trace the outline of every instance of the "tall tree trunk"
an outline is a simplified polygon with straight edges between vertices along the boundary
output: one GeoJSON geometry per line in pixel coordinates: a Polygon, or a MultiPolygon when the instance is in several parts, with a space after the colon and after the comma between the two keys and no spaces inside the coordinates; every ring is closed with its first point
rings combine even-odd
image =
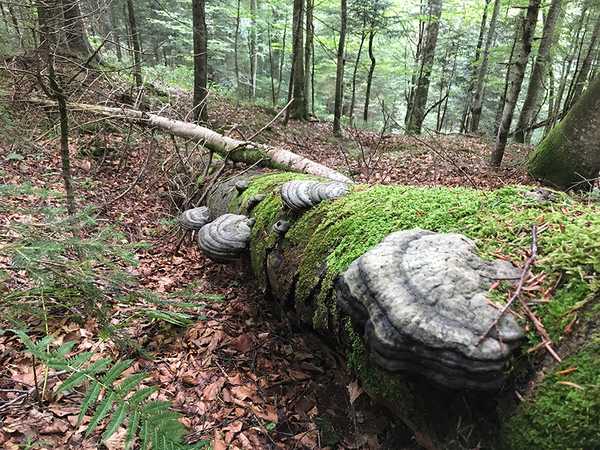
{"type": "Polygon", "coordinates": [[[275,80],[274,82],[276,68],[275,67],[273,51],[271,29],[271,22],[267,26],[268,53],[269,61],[269,69],[271,89],[271,95],[272,105],[274,109],[277,103],[275,87],[275,80]]]}
{"type": "Polygon", "coordinates": [[[304,38],[303,27],[304,23],[303,19],[304,15],[304,0],[294,0],[293,17],[293,29],[292,34],[293,46],[292,65],[290,85],[290,89],[291,95],[288,101],[293,97],[293,102],[286,112],[286,117],[288,116],[287,112],[289,112],[289,117],[302,120],[307,118],[308,112],[306,105],[305,88],[304,57],[304,49],[303,42],[304,38]]]}
{"type": "Polygon", "coordinates": [[[510,84],[505,102],[496,140],[496,144],[491,156],[490,162],[493,167],[499,167],[502,161],[507,141],[509,134],[515,108],[521,88],[530,52],[538,16],[541,0],[529,0],[529,4],[522,23],[522,30],[517,57],[511,71],[510,80],[510,84]]]}
{"type": "Polygon", "coordinates": [[[114,48],[116,55],[118,61],[121,62],[123,57],[122,54],[121,41],[120,37],[119,24],[115,13],[114,6],[114,2],[112,2],[108,5],[109,11],[108,11],[110,18],[111,32],[112,32],[114,44],[114,48]]]}
{"type": "Polygon", "coordinates": [[[87,37],[84,26],[78,0],[62,0],[66,41],[68,48],[77,55],[85,58],[92,54],[92,50],[87,37]]]}
{"type": "Polygon", "coordinates": [[[257,41],[257,24],[256,20],[257,8],[257,0],[250,0],[251,29],[249,35],[249,46],[250,68],[250,83],[249,90],[250,98],[255,99],[256,97],[256,88],[257,66],[258,62],[257,41]]]}
{"type": "Polygon", "coordinates": [[[133,67],[133,73],[137,89],[142,89],[143,84],[141,68],[141,49],[135,14],[133,0],[127,0],[127,9],[131,43],[133,50],[133,58],[134,62],[133,67]]]}
{"type": "Polygon", "coordinates": [[[370,65],[367,77],[366,91],[365,95],[365,99],[363,113],[363,122],[366,123],[368,119],[372,82],[375,69],[376,65],[376,59],[374,53],[373,43],[376,31],[374,25],[372,23],[369,31],[368,46],[368,53],[370,60],[370,65]]]}
{"type": "Polygon", "coordinates": [[[240,85],[239,60],[239,56],[238,52],[239,42],[240,17],[241,5],[241,0],[237,0],[237,9],[235,30],[234,41],[234,63],[237,95],[239,96],[241,94],[240,85]]]}
{"type": "Polygon", "coordinates": [[[520,30],[517,29],[515,32],[507,65],[506,66],[504,85],[499,102],[498,101],[494,122],[494,135],[497,135],[508,92],[510,81],[511,68],[514,62],[515,52],[519,38],[520,34],[520,30]]]}
{"type": "Polygon", "coordinates": [[[306,105],[307,111],[310,109],[309,104],[309,99],[312,98],[311,92],[311,77],[308,76],[311,72],[313,55],[312,54],[314,35],[314,25],[313,20],[314,0],[306,0],[306,32],[304,62],[305,84],[304,90],[306,99],[306,105]]]}
{"type": "Polygon", "coordinates": [[[531,175],[553,186],[561,188],[576,188],[582,190],[589,190],[593,185],[593,179],[599,176],[600,165],[600,77],[591,83],[587,89],[573,106],[562,121],[553,128],[548,135],[537,147],[530,157],[528,168],[531,175]]]}
{"type": "Polygon", "coordinates": [[[433,68],[439,28],[439,23],[442,11],[442,0],[428,0],[428,21],[425,40],[421,56],[421,60],[418,79],[417,80],[413,103],[407,126],[407,132],[411,134],[420,134],[425,116],[425,109],[427,101],[431,74],[433,68]]]}
{"type": "Polygon", "coordinates": [[[548,106],[548,113],[544,129],[543,136],[545,137],[548,133],[552,127],[552,123],[555,106],[555,87],[554,72],[551,64],[547,66],[548,72],[549,87],[548,106]]]}
{"type": "Polygon", "coordinates": [[[480,63],[481,50],[482,48],[486,30],[488,7],[491,0],[485,0],[485,4],[481,22],[479,34],[474,58],[471,64],[471,71],[463,113],[461,118],[460,133],[465,132],[468,128],[471,102],[480,63]]]}
{"type": "Polygon", "coordinates": [[[347,17],[347,0],[341,0],[341,25],[338,45],[337,56],[336,82],[335,95],[333,130],[334,135],[341,136],[341,119],[343,107],[344,68],[345,64],[345,46],[347,17]]]}
{"type": "Polygon", "coordinates": [[[540,108],[540,90],[544,85],[544,78],[548,71],[548,67],[551,63],[551,59],[550,51],[556,40],[555,35],[556,26],[561,13],[561,0],[553,0],[549,8],[544,25],[542,37],[533,69],[531,74],[525,99],[518,120],[514,137],[516,142],[525,143],[528,127],[532,124],[534,112],[540,108]]]}
{"type": "Polygon", "coordinates": [[[366,39],[366,25],[364,20],[363,22],[363,27],[361,33],[359,48],[357,53],[355,62],[353,70],[352,81],[352,91],[350,105],[348,113],[349,120],[351,125],[353,124],[353,118],[356,98],[356,94],[357,74],[363,47],[366,39]]]}
{"type": "Polygon", "coordinates": [[[592,67],[592,63],[596,53],[596,46],[600,38],[600,17],[597,16],[595,22],[588,49],[584,58],[574,85],[574,89],[569,103],[569,107],[580,97],[583,91],[592,67]]]}
{"type": "MultiPolygon", "coordinates": [[[[283,34],[279,61],[278,64],[278,79],[276,97],[279,101],[283,79],[283,70],[285,62],[285,53],[286,47],[287,33],[288,17],[286,12],[286,17],[285,17],[283,34]]],[[[287,119],[288,114],[286,114],[287,119]]]]}
{"type": "Polygon", "coordinates": [[[206,122],[208,118],[208,112],[206,102],[208,93],[207,86],[208,73],[207,56],[207,33],[205,13],[205,0],[192,0],[193,35],[194,67],[194,90],[193,105],[194,111],[193,116],[196,122],[206,122]]]}
{"type": "Polygon", "coordinates": [[[484,49],[482,59],[477,72],[477,78],[475,84],[475,88],[472,97],[471,111],[470,130],[472,132],[478,132],[482,110],[485,79],[487,74],[490,50],[495,37],[496,26],[500,8],[501,0],[495,0],[494,5],[484,49]]]}

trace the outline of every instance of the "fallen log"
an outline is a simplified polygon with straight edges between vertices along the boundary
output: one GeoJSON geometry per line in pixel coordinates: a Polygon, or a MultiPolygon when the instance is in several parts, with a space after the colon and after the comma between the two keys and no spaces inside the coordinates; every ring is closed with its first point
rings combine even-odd
{"type": "MultiPolygon", "coordinates": [[[[324,179],[296,174],[243,175],[218,182],[206,198],[212,220],[198,236],[200,246],[217,261],[228,260],[246,246],[251,267],[261,288],[279,303],[292,308],[301,323],[318,332],[344,353],[349,367],[360,378],[366,391],[410,427],[419,443],[427,448],[472,448],[478,445],[499,449],[564,448],[593,448],[596,442],[599,399],[596,378],[600,365],[600,341],[592,326],[588,339],[559,350],[564,361],[561,366],[519,350],[538,344],[535,335],[523,340],[523,329],[527,324],[487,298],[508,298],[511,280],[519,279],[521,271],[498,254],[518,262],[520,254],[528,247],[532,222],[543,220],[538,244],[541,256],[535,269],[551,274],[561,272],[571,275],[549,301],[532,308],[555,342],[565,337],[564,324],[570,310],[594,292],[600,258],[595,249],[600,237],[600,206],[580,204],[559,193],[544,201],[524,188],[511,187],[489,192],[460,188],[426,188],[399,186],[333,186],[324,179]],[[574,367],[564,381],[553,374],[574,367]],[[500,291],[487,292],[500,282],[500,291]]],[[[581,316],[580,336],[599,319],[598,307],[581,316]]]]}
{"type": "MultiPolygon", "coordinates": [[[[206,148],[232,161],[250,164],[261,164],[266,167],[309,174],[327,178],[337,181],[352,183],[350,179],[339,172],[314,161],[285,149],[257,143],[237,140],[193,123],[171,119],[152,113],[125,108],[119,108],[88,104],[74,103],[67,104],[69,111],[82,111],[112,118],[117,118],[138,123],[150,127],[154,127],[167,132],[175,136],[199,142],[206,148]]],[[[57,106],[55,101],[43,99],[31,99],[27,102],[47,106],[57,106]]]]}

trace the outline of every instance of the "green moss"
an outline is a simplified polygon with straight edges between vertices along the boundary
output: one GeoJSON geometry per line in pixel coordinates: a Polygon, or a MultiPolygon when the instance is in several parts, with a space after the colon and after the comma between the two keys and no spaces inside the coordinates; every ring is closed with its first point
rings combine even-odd
{"type": "Polygon", "coordinates": [[[521,404],[516,414],[509,420],[502,433],[502,444],[504,448],[515,450],[524,449],[549,450],[572,449],[591,449],[600,447],[600,335],[596,335],[578,353],[564,361],[561,365],[545,378],[543,382],[536,388],[535,395],[521,404]],[[573,368],[577,370],[567,375],[560,375],[560,371],[573,368]]]}
{"type": "Polygon", "coordinates": [[[563,126],[561,122],[553,128],[548,135],[535,149],[530,155],[528,163],[528,171],[531,176],[538,179],[550,181],[558,186],[568,187],[581,179],[575,179],[575,171],[574,162],[564,147],[569,142],[563,131],[563,126]]]}
{"type": "Polygon", "coordinates": [[[421,228],[439,232],[456,232],[464,234],[475,241],[483,257],[494,257],[500,254],[519,264],[524,258],[524,253],[530,246],[532,224],[545,225],[538,237],[539,256],[534,271],[549,273],[549,284],[563,271],[569,282],[550,303],[541,305],[536,309],[551,334],[556,336],[565,324],[564,314],[591,289],[590,284],[596,273],[600,271],[600,255],[597,251],[597,244],[600,240],[600,214],[597,208],[579,203],[562,194],[557,194],[557,201],[546,204],[539,203],[524,196],[525,188],[509,187],[490,192],[462,188],[386,186],[358,187],[348,195],[333,202],[325,202],[304,214],[288,233],[287,238],[303,245],[304,252],[296,294],[297,301],[304,302],[312,293],[316,284],[322,279],[322,287],[318,296],[314,323],[319,328],[328,322],[324,316],[327,309],[335,317],[335,309],[328,297],[336,276],[347,268],[349,264],[394,231],[415,228],[421,228]]]}

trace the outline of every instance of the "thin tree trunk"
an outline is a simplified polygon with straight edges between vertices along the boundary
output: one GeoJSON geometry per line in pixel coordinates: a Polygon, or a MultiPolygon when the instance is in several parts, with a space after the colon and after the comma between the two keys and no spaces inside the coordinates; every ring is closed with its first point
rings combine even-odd
{"type": "Polygon", "coordinates": [[[515,63],[511,69],[510,84],[508,91],[496,140],[496,144],[491,156],[490,162],[493,167],[499,167],[502,161],[513,117],[514,110],[516,105],[521,88],[530,52],[538,16],[541,0],[530,0],[526,14],[523,19],[521,37],[518,54],[515,63]]]}
{"type": "Polygon", "coordinates": [[[544,85],[544,78],[548,71],[547,69],[551,62],[550,57],[550,50],[556,41],[555,34],[556,26],[561,13],[561,0],[553,0],[548,10],[542,36],[534,66],[530,77],[526,95],[517,124],[514,136],[516,142],[524,143],[526,140],[526,129],[535,121],[533,115],[540,107],[539,94],[541,89],[544,85]]]}
{"type": "Polygon", "coordinates": [[[133,58],[134,62],[133,67],[133,73],[137,89],[142,89],[143,83],[141,68],[141,47],[138,33],[133,0],[127,0],[127,9],[131,43],[133,50],[133,58]]]}
{"type": "Polygon", "coordinates": [[[207,33],[205,13],[205,0],[193,0],[192,5],[193,33],[194,69],[194,90],[193,105],[194,111],[193,116],[195,121],[200,122],[206,122],[208,118],[208,112],[206,103],[208,92],[207,87],[208,75],[207,52],[207,33]]]}
{"type": "Polygon", "coordinates": [[[370,60],[370,65],[367,77],[366,91],[365,96],[365,100],[363,112],[363,122],[366,123],[368,119],[370,100],[372,82],[375,69],[376,65],[376,59],[374,55],[373,43],[376,31],[374,28],[373,23],[369,31],[368,46],[368,53],[370,60]]]}
{"type": "Polygon", "coordinates": [[[274,82],[275,73],[274,60],[272,44],[271,27],[271,22],[267,26],[268,53],[269,59],[269,68],[271,89],[272,105],[274,109],[277,103],[276,101],[275,80],[274,82]]]}
{"type": "MultiPolygon", "coordinates": [[[[288,16],[286,14],[282,39],[282,46],[278,66],[279,71],[278,72],[278,80],[276,97],[278,101],[279,100],[283,78],[283,71],[285,60],[285,54],[287,34],[288,16]]],[[[287,118],[287,113],[286,116],[287,118]]]]}
{"type": "Polygon", "coordinates": [[[109,10],[108,12],[110,16],[111,31],[113,36],[114,44],[114,48],[116,55],[118,61],[121,62],[123,57],[122,52],[120,35],[117,17],[114,10],[113,1],[108,6],[109,10]]]}
{"type": "Polygon", "coordinates": [[[305,84],[304,90],[306,98],[306,104],[307,111],[310,109],[309,104],[309,99],[312,99],[311,88],[311,77],[308,75],[311,74],[312,60],[313,56],[312,54],[314,35],[314,25],[313,20],[314,0],[306,0],[306,34],[304,56],[304,62],[305,84]]]}
{"type": "Polygon", "coordinates": [[[234,61],[236,85],[237,93],[239,97],[241,92],[240,87],[239,58],[238,52],[239,42],[240,15],[241,5],[241,0],[237,0],[237,7],[236,22],[234,40],[234,61]]]}
{"type": "Polygon", "coordinates": [[[442,0],[429,0],[428,4],[429,18],[424,45],[421,54],[421,63],[414,96],[413,104],[411,108],[411,112],[406,129],[409,134],[420,134],[425,116],[425,109],[427,101],[430,82],[430,78],[433,67],[438,35],[440,18],[442,13],[442,0]]]}
{"type": "Polygon", "coordinates": [[[548,113],[546,123],[543,134],[544,138],[546,136],[552,127],[552,120],[554,112],[555,106],[554,108],[555,98],[555,87],[554,72],[551,64],[547,66],[548,72],[549,87],[548,108],[548,113]]]}
{"type": "Polygon", "coordinates": [[[341,119],[343,107],[343,98],[345,55],[345,46],[347,17],[347,0],[341,0],[341,25],[338,45],[337,58],[336,80],[334,112],[333,131],[334,135],[341,136],[341,119]]]}
{"type": "Polygon", "coordinates": [[[353,123],[353,119],[356,97],[356,86],[358,69],[360,62],[362,51],[366,37],[366,24],[363,20],[363,27],[361,31],[361,35],[359,47],[356,58],[353,71],[352,80],[352,89],[351,100],[348,115],[351,126],[353,123]]]}
{"type": "Polygon", "coordinates": [[[468,128],[470,111],[471,101],[475,87],[475,83],[479,69],[481,52],[483,45],[487,22],[488,7],[491,0],[485,0],[485,4],[481,22],[477,45],[475,51],[475,56],[471,64],[471,73],[467,91],[466,99],[461,119],[460,132],[461,133],[465,132],[468,128]]]}
{"type": "Polygon", "coordinates": [[[286,112],[286,117],[288,117],[287,111],[290,118],[303,120],[307,118],[308,113],[306,105],[305,86],[304,59],[304,48],[303,43],[304,39],[303,28],[304,23],[303,19],[304,15],[304,0],[294,0],[293,29],[293,49],[291,79],[291,95],[288,101],[293,97],[293,102],[286,112]]]}
{"type": "Polygon", "coordinates": [[[257,4],[256,0],[250,0],[251,29],[249,35],[249,46],[250,68],[250,81],[249,92],[251,100],[256,98],[256,83],[257,71],[258,55],[256,46],[257,44],[257,33],[256,29],[257,25],[256,18],[257,8],[257,4]]]}
{"type": "Polygon", "coordinates": [[[600,17],[596,17],[595,24],[592,33],[588,49],[584,58],[582,64],[575,82],[574,89],[569,104],[569,109],[581,95],[588,80],[588,78],[596,51],[596,46],[600,37],[600,17]]]}
{"type": "Polygon", "coordinates": [[[23,38],[21,30],[19,26],[18,20],[14,10],[14,7],[9,3],[7,6],[12,23],[15,30],[18,36],[19,42],[19,48],[23,48],[24,45],[23,38]]]}
{"type": "Polygon", "coordinates": [[[472,95],[470,130],[472,132],[478,132],[483,104],[483,96],[488,67],[490,50],[495,38],[496,25],[500,7],[501,0],[495,0],[494,5],[484,49],[483,52],[482,60],[478,68],[474,91],[472,95]]]}

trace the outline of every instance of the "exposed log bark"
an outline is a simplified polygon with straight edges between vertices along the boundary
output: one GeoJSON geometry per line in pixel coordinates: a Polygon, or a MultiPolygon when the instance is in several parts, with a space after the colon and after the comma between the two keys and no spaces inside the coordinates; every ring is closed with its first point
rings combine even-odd
{"type": "MultiPolygon", "coordinates": [[[[115,118],[115,117],[138,122],[147,126],[159,128],[176,136],[201,142],[207,148],[223,156],[227,156],[232,161],[253,164],[260,163],[268,167],[305,173],[323,177],[338,181],[353,183],[350,179],[339,172],[307,158],[284,149],[256,143],[237,140],[196,124],[167,118],[162,116],[131,109],[108,107],[96,105],[72,103],[68,105],[70,110],[78,110],[115,118]]],[[[29,102],[43,105],[54,106],[54,102],[48,100],[36,99],[29,102]]]]}

